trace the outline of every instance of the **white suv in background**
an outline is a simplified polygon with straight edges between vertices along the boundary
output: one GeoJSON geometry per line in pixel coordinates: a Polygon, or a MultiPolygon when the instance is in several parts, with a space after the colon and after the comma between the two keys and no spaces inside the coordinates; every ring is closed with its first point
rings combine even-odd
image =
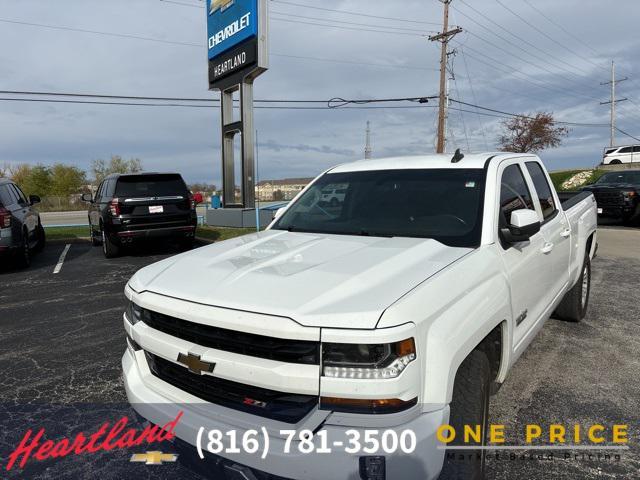
{"type": "Polygon", "coordinates": [[[613,147],[605,149],[603,160],[603,165],[616,164],[620,164],[640,162],[640,145],[627,146],[613,147]]]}

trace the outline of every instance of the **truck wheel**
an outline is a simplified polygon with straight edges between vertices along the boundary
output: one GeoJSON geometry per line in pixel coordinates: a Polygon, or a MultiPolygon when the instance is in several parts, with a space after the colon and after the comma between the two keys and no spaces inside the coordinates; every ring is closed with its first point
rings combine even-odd
{"type": "MultiPolygon", "coordinates": [[[[490,365],[486,354],[475,349],[463,362],[456,373],[450,415],[449,425],[455,429],[456,437],[450,444],[459,446],[470,445],[464,443],[464,426],[468,425],[472,428],[477,425],[481,425],[482,430],[481,445],[485,446],[488,427],[488,413],[490,390],[490,365]]],[[[479,480],[484,478],[485,450],[447,450],[442,471],[439,480],[479,480]]]]}
{"type": "Polygon", "coordinates": [[[36,231],[37,241],[35,246],[34,249],[35,252],[40,252],[44,249],[46,241],[46,236],[45,231],[42,225],[39,223],[36,231]]]}
{"type": "Polygon", "coordinates": [[[17,255],[16,261],[19,268],[28,268],[31,263],[31,252],[29,242],[28,232],[25,229],[22,234],[22,238],[20,248],[17,255]]]}
{"type": "Polygon", "coordinates": [[[108,259],[117,257],[119,254],[119,250],[118,246],[113,243],[108,237],[103,229],[101,232],[102,236],[102,241],[104,257],[108,259]]]}
{"type": "Polygon", "coordinates": [[[580,277],[575,285],[565,296],[560,304],[557,308],[555,314],[561,319],[573,322],[580,322],[585,316],[587,311],[590,294],[591,278],[591,263],[588,251],[584,260],[580,277]]]}

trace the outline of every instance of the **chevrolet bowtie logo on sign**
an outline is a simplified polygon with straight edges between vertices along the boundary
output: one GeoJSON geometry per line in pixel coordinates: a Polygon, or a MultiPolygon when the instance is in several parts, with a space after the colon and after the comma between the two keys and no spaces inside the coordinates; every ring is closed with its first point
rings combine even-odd
{"type": "Polygon", "coordinates": [[[188,367],[189,371],[201,375],[205,372],[212,373],[214,369],[216,364],[202,361],[200,355],[195,355],[190,353],[187,355],[180,353],[177,359],[178,363],[182,364],[188,367]]]}
{"type": "Polygon", "coordinates": [[[133,454],[129,462],[143,462],[147,465],[161,465],[165,462],[176,462],[178,455],[174,454],[166,454],[159,451],[153,451],[142,454],[133,454]]]}
{"type": "Polygon", "coordinates": [[[234,3],[235,0],[211,0],[211,5],[209,13],[210,15],[214,13],[218,10],[224,11],[225,10],[234,3]]]}

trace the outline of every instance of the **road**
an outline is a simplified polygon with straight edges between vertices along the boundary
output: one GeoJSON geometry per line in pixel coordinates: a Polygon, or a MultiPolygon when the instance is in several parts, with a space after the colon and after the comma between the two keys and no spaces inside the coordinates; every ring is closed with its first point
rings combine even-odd
{"type": "MultiPolygon", "coordinates": [[[[53,272],[65,245],[48,245],[27,271],[0,270],[0,413],[3,427],[0,431],[0,463],[4,469],[9,452],[14,449],[28,428],[46,428],[48,439],[94,431],[105,421],[114,422],[122,416],[131,414],[122,386],[120,360],[126,344],[121,317],[124,305],[123,289],[127,280],[137,269],[176,253],[159,247],[112,260],[104,259],[99,249],[85,244],[72,244],[59,274],[53,272]]],[[[640,352],[640,288],[640,252],[621,250],[626,245],[638,249],[638,231],[611,229],[601,231],[599,256],[594,260],[591,305],[586,319],[578,325],[551,319],[516,365],[506,383],[491,402],[491,423],[505,425],[508,431],[520,431],[526,423],[563,424],[625,423],[631,426],[631,451],[622,453],[620,460],[558,459],[553,461],[527,457],[511,460],[507,455],[488,460],[488,479],[611,478],[637,478],[640,471],[639,437],[640,352]]],[[[136,449],[29,463],[22,475],[16,469],[7,473],[9,478],[66,479],[84,478],[119,479],[123,478],[194,479],[198,478],[178,463],[153,468],[129,462],[130,453],[141,453],[136,449]]],[[[159,450],[172,451],[170,445],[159,450]]]]}
{"type": "MultiPolygon", "coordinates": [[[[86,210],[82,211],[51,212],[44,212],[40,213],[41,219],[43,226],[79,226],[88,225],[88,215],[86,210]]],[[[206,207],[202,206],[197,206],[197,212],[199,216],[206,216],[206,207]]]]}

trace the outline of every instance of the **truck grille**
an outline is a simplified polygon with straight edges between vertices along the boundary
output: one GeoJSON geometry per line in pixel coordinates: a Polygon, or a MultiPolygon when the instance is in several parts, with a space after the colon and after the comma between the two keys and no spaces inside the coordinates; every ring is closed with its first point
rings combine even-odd
{"type": "Polygon", "coordinates": [[[594,194],[598,207],[615,206],[624,206],[624,199],[623,195],[619,192],[594,191],[594,194]]]}
{"type": "Polygon", "coordinates": [[[167,334],[209,348],[255,357],[291,363],[319,365],[319,342],[283,339],[229,330],[187,321],[155,312],[145,310],[142,321],[150,327],[167,334]]]}
{"type": "Polygon", "coordinates": [[[314,396],[280,392],[238,383],[208,375],[200,375],[191,372],[186,368],[153,354],[145,351],[150,370],[154,376],[178,388],[207,402],[267,418],[292,424],[301,421],[318,403],[318,397],[314,396]]]}

